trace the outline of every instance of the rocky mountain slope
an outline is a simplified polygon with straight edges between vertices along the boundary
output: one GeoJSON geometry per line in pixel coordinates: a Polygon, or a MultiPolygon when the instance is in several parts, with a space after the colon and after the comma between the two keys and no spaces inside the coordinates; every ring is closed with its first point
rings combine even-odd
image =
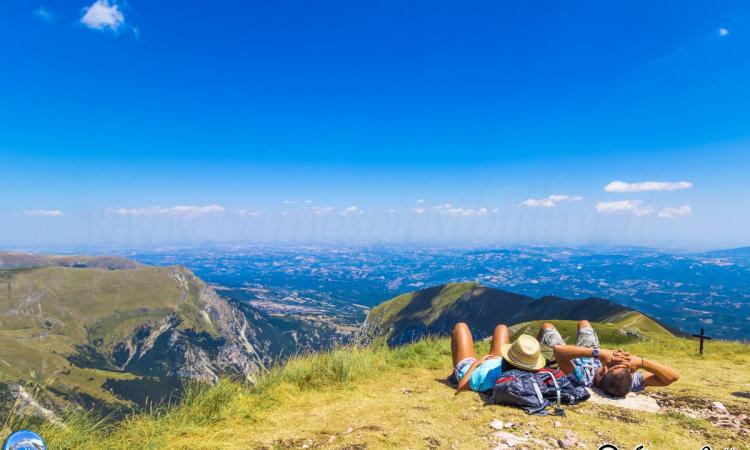
{"type": "Polygon", "coordinates": [[[82,406],[117,410],[156,401],[171,394],[187,379],[215,381],[223,375],[251,380],[260,368],[272,362],[273,356],[283,351],[291,339],[276,331],[250,310],[243,311],[218,295],[211,287],[183,267],[150,267],[119,258],[12,256],[0,255],[2,266],[15,268],[0,270],[0,401],[7,405],[20,397],[31,413],[47,415],[73,402],[82,406]],[[36,403],[31,393],[35,389],[41,392],[36,403]]]}
{"type": "Polygon", "coordinates": [[[497,324],[502,323],[509,325],[535,320],[574,320],[585,319],[598,322],[626,321],[634,328],[664,331],[664,327],[652,319],[642,314],[607,300],[596,298],[572,300],[551,296],[536,299],[522,295],[486,287],[475,283],[453,283],[404,294],[381,304],[371,311],[363,327],[361,339],[365,344],[378,340],[384,340],[391,346],[403,345],[429,335],[441,336],[449,334],[456,322],[468,322],[476,338],[483,338],[491,334],[497,324]]]}

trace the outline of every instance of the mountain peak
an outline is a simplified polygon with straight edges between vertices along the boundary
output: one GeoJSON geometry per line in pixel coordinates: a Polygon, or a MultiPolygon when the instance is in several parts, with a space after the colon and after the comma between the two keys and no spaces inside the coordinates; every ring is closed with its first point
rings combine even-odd
{"type": "Polygon", "coordinates": [[[378,306],[371,311],[363,327],[361,339],[364,343],[383,339],[391,346],[403,345],[428,335],[447,336],[456,322],[467,322],[478,339],[489,336],[497,324],[502,323],[509,325],[536,320],[573,320],[586,319],[594,322],[607,322],[614,317],[632,316],[633,321],[644,322],[651,329],[659,329],[667,332],[666,328],[647,316],[608,300],[594,297],[580,300],[571,300],[555,296],[536,298],[497,289],[470,282],[463,282],[436,286],[398,296],[378,306]]]}

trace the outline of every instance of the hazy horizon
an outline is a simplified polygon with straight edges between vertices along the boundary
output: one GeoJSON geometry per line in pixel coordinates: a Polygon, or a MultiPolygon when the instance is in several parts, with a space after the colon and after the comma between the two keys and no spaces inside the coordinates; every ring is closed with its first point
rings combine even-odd
{"type": "Polygon", "coordinates": [[[222,241],[181,241],[140,243],[31,244],[0,244],[0,252],[36,253],[41,254],[123,255],[129,252],[208,249],[235,250],[267,248],[291,249],[296,248],[308,248],[341,249],[362,247],[367,248],[388,248],[399,247],[415,249],[496,250],[530,249],[536,248],[585,251],[593,254],[624,250],[638,250],[680,254],[718,252],[750,248],[750,245],[701,245],[691,242],[629,243],[617,243],[601,241],[593,241],[582,243],[526,242],[511,243],[507,242],[434,241],[420,240],[406,241],[402,240],[356,241],[274,241],[224,240],[222,241]]]}

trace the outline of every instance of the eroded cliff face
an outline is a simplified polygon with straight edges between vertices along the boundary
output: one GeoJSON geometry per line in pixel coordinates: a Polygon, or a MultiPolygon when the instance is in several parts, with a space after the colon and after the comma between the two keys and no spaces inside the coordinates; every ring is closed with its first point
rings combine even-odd
{"type": "Polygon", "coordinates": [[[273,355],[260,355],[256,349],[264,347],[264,345],[255,324],[249,322],[247,317],[237,308],[221,297],[204,282],[190,272],[190,281],[199,288],[199,302],[201,309],[201,315],[208,320],[222,340],[215,357],[213,358],[214,374],[240,373],[247,379],[252,379],[254,374],[267,362],[272,361],[273,355]]]}
{"type": "Polygon", "coordinates": [[[170,268],[169,278],[177,286],[179,298],[177,311],[166,312],[161,319],[144,321],[111,347],[97,346],[95,340],[87,343],[87,358],[93,362],[92,367],[101,366],[105,362],[103,369],[116,370],[144,376],[178,377],[213,382],[223,375],[243,378],[249,381],[254,381],[254,374],[272,359],[272,355],[261,355],[257,350],[268,346],[254,325],[239,309],[217,294],[213,289],[187,269],[180,267],[170,268]]]}

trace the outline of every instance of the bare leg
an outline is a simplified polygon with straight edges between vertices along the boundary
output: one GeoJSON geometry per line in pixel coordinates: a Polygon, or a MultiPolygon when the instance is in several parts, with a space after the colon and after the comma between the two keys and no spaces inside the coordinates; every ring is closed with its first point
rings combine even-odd
{"type": "Polygon", "coordinates": [[[541,342],[542,336],[544,332],[544,330],[549,329],[553,329],[556,327],[552,324],[547,322],[542,324],[538,332],[537,336],[537,340],[541,342]]]}
{"type": "Polygon", "coordinates": [[[510,343],[510,335],[507,326],[501,324],[497,325],[494,331],[492,340],[491,347],[489,354],[495,356],[501,356],[501,349],[502,345],[510,343]]]}
{"type": "Polygon", "coordinates": [[[454,367],[462,360],[469,357],[475,357],[473,338],[467,323],[462,322],[455,325],[453,331],[451,341],[451,346],[453,365],[454,367]]]}
{"type": "Polygon", "coordinates": [[[565,345],[565,342],[561,335],[553,324],[548,322],[542,324],[537,335],[537,339],[540,343],[542,347],[542,353],[548,363],[557,361],[558,367],[566,373],[569,373],[568,369],[572,370],[572,366],[564,361],[558,360],[553,349],[557,346],[565,345]]]}
{"type": "Polygon", "coordinates": [[[580,320],[578,323],[578,335],[576,344],[578,347],[595,348],[599,348],[600,346],[597,334],[596,333],[591,326],[591,324],[586,320],[580,320]]]}

